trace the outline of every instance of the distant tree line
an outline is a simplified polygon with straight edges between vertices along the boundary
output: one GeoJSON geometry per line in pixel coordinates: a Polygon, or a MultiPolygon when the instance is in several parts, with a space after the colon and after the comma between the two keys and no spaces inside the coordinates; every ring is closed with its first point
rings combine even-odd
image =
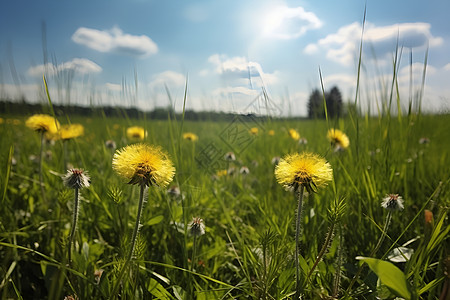
{"type": "Polygon", "coordinates": [[[308,104],[308,118],[325,118],[325,103],[326,105],[326,110],[329,118],[342,117],[343,115],[343,110],[344,106],[341,93],[337,86],[333,86],[327,93],[326,91],[324,96],[322,92],[317,89],[312,91],[309,97],[308,104]]]}
{"type": "MultiPolygon", "coordinates": [[[[91,107],[74,105],[53,105],[56,116],[63,116],[68,115],[72,116],[99,117],[105,116],[108,117],[126,117],[131,119],[146,118],[152,120],[167,120],[168,118],[181,120],[182,113],[176,113],[172,107],[158,107],[150,111],[143,111],[137,108],[133,107],[128,108],[124,107],[110,106],[95,106],[91,107]]],[[[28,115],[42,113],[51,114],[51,110],[47,103],[43,104],[39,103],[28,103],[24,101],[17,102],[0,100],[0,114],[5,115],[28,115]]],[[[268,118],[264,116],[257,116],[253,114],[245,114],[241,115],[232,113],[208,111],[203,111],[199,112],[192,110],[186,110],[184,116],[184,120],[195,121],[232,121],[236,116],[240,116],[242,121],[258,119],[263,121],[268,118]]]]}

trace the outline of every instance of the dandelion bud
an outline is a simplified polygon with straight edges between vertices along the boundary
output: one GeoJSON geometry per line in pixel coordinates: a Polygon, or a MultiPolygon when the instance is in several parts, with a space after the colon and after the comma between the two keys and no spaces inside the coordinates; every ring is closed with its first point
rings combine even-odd
{"type": "Polygon", "coordinates": [[[432,211],[425,209],[424,211],[424,215],[425,223],[427,224],[431,224],[433,221],[433,215],[432,211]]]}

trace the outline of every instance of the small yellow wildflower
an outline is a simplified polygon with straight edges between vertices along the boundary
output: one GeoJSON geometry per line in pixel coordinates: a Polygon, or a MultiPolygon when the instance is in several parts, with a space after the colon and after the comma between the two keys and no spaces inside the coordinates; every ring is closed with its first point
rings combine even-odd
{"type": "Polygon", "coordinates": [[[218,170],[216,173],[217,176],[220,177],[226,176],[228,173],[228,171],[226,170],[218,170]]]}
{"type": "Polygon", "coordinates": [[[21,124],[21,120],[17,119],[7,119],[6,122],[8,124],[14,125],[16,126],[21,124]]]}
{"type": "Polygon", "coordinates": [[[348,136],[338,129],[330,129],[327,134],[327,138],[329,139],[331,143],[336,149],[337,150],[344,150],[344,149],[348,148],[349,144],[350,144],[348,136]]]}
{"type": "Polygon", "coordinates": [[[26,122],[26,126],[33,130],[37,131],[38,132],[50,132],[48,133],[53,134],[57,133],[59,127],[59,123],[56,119],[49,115],[43,114],[35,114],[27,119],[26,122]]]}
{"type": "Polygon", "coordinates": [[[193,141],[194,142],[198,140],[198,136],[196,134],[189,132],[187,132],[183,134],[183,139],[190,141],[193,141]]]}
{"type": "Polygon", "coordinates": [[[134,140],[142,140],[146,137],[146,133],[145,129],[139,126],[133,126],[128,128],[126,133],[128,138],[134,140]]]}
{"type": "Polygon", "coordinates": [[[4,119],[0,117],[0,124],[3,124],[4,123],[4,119]]]}
{"type": "Polygon", "coordinates": [[[289,134],[291,138],[297,141],[300,139],[300,134],[294,129],[289,129],[289,134]]]}
{"type": "Polygon", "coordinates": [[[167,154],[159,147],[140,143],[138,144],[129,145],[117,151],[114,155],[112,165],[113,169],[120,175],[129,180],[128,184],[138,184],[150,186],[155,185],[161,187],[166,187],[172,180],[175,173],[175,169],[167,154]]]}
{"type": "Polygon", "coordinates": [[[329,163],[322,157],[316,154],[308,152],[304,152],[300,154],[297,153],[288,155],[281,159],[275,169],[275,175],[278,182],[286,188],[297,190],[301,186],[305,187],[308,192],[314,192],[318,187],[326,185],[332,178],[332,169],[329,163]]]}
{"type": "Polygon", "coordinates": [[[249,130],[250,134],[254,135],[257,135],[259,131],[257,127],[253,127],[249,130]]]}
{"type": "Polygon", "coordinates": [[[273,136],[275,135],[275,131],[273,130],[269,130],[268,133],[268,135],[273,136]]]}
{"type": "Polygon", "coordinates": [[[67,140],[75,138],[80,136],[84,134],[84,129],[83,125],[79,124],[71,124],[67,125],[63,125],[59,131],[59,138],[63,140],[67,140]]]}

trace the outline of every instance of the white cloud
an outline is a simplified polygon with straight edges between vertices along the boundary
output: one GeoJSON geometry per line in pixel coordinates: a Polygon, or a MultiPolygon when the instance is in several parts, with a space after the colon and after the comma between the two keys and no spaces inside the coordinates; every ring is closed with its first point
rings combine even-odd
{"type": "Polygon", "coordinates": [[[40,77],[44,74],[48,76],[52,76],[65,71],[72,71],[79,74],[98,73],[102,71],[102,68],[98,65],[90,60],[82,58],[75,58],[70,61],[57,65],[50,63],[45,64],[47,65],[39,65],[29,68],[27,72],[30,76],[36,77],[40,77]]]}
{"type": "Polygon", "coordinates": [[[304,53],[309,54],[313,54],[318,52],[319,50],[319,49],[318,45],[314,44],[309,44],[305,47],[304,52],[304,53]]]}
{"type": "Polygon", "coordinates": [[[229,58],[224,55],[214,54],[208,58],[208,61],[214,65],[214,71],[218,74],[230,80],[234,80],[238,81],[242,83],[257,78],[261,79],[264,85],[269,84],[274,84],[278,82],[279,72],[275,71],[274,73],[265,73],[262,68],[260,64],[256,62],[249,61],[244,57],[235,57],[229,58]]]}
{"type": "Polygon", "coordinates": [[[122,86],[119,84],[110,83],[106,83],[105,86],[108,91],[117,92],[123,91],[122,90],[122,86]]]}
{"type": "Polygon", "coordinates": [[[164,84],[171,88],[184,86],[186,82],[186,77],[182,74],[177,72],[171,71],[164,71],[164,72],[154,75],[151,82],[149,83],[149,87],[153,89],[156,88],[164,88],[164,84]]]}
{"type": "MultiPolygon", "coordinates": [[[[401,107],[406,112],[411,100],[413,110],[418,109],[418,101],[422,96],[422,107],[423,111],[441,112],[449,111],[450,107],[450,88],[447,84],[447,79],[445,67],[441,68],[437,68],[431,65],[426,65],[426,74],[425,81],[422,83],[424,66],[423,63],[414,63],[411,65],[406,65],[400,68],[398,72],[396,84],[392,85],[393,75],[392,70],[380,70],[376,71],[372,68],[364,69],[360,76],[360,81],[358,102],[365,112],[369,107],[372,113],[377,113],[379,109],[382,109],[383,105],[389,102],[392,95],[393,99],[393,109],[396,109],[397,86],[401,107]]],[[[324,84],[325,90],[329,90],[334,85],[338,86],[343,96],[344,101],[354,101],[357,81],[357,76],[346,73],[337,73],[324,76],[324,84]]]]}
{"type": "MultiPolygon", "coordinates": [[[[377,57],[383,59],[386,55],[394,52],[398,41],[399,47],[424,49],[428,46],[432,47],[441,45],[444,40],[440,37],[434,37],[430,31],[431,25],[427,23],[416,23],[403,23],[386,26],[377,26],[370,23],[366,23],[363,36],[365,56],[370,58],[373,50],[377,57]]],[[[356,60],[358,53],[362,29],[361,25],[356,22],[339,28],[337,32],[329,35],[314,44],[310,44],[305,47],[304,52],[308,54],[316,53],[321,49],[325,50],[328,59],[347,65],[356,60]]]]}
{"type": "Polygon", "coordinates": [[[447,64],[442,68],[446,71],[450,71],[450,63],[447,64]]]}
{"type": "Polygon", "coordinates": [[[126,54],[128,55],[142,57],[157,53],[158,49],[157,45],[146,35],[132,35],[123,33],[121,29],[115,26],[113,29],[104,31],[90,28],[79,27],[72,36],[72,40],[77,43],[83,45],[100,52],[114,52],[126,54]]]}
{"type": "Polygon", "coordinates": [[[326,89],[331,87],[335,85],[339,86],[351,86],[355,85],[356,81],[356,76],[351,75],[343,73],[337,73],[339,74],[334,74],[326,76],[323,79],[324,85],[326,89]]]}
{"type": "Polygon", "coordinates": [[[240,94],[250,96],[256,96],[261,92],[255,90],[244,87],[226,87],[224,88],[218,88],[212,91],[212,95],[215,96],[226,96],[230,94],[240,94]]]}
{"type": "Polygon", "coordinates": [[[289,7],[284,4],[273,7],[269,7],[266,12],[261,14],[260,21],[263,38],[264,37],[282,39],[295,39],[301,36],[309,30],[317,29],[321,27],[322,23],[318,17],[314,13],[305,11],[303,7],[289,7]]]}

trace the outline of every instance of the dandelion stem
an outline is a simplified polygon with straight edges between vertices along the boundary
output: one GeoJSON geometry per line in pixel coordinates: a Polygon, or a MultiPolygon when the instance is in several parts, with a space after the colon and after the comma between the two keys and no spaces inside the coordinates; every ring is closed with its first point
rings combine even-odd
{"type": "Polygon", "coordinates": [[[191,270],[193,273],[194,269],[194,266],[196,257],[197,239],[197,235],[194,235],[193,246],[192,258],[191,265],[191,270]]]}
{"type": "MultiPolygon", "coordinates": [[[[386,218],[386,221],[383,228],[382,233],[375,247],[371,252],[369,256],[369,257],[373,257],[379,249],[386,235],[387,230],[391,220],[392,215],[392,211],[389,211],[386,218]]],[[[351,289],[354,284],[359,277],[365,265],[366,264],[361,264],[356,274],[353,278],[351,282],[346,291],[347,296],[351,289]]]]}
{"type": "Polygon", "coordinates": [[[71,263],[72,259],[72,246],[77,226],[78,217],[79,213],[79,189],[75,187],[74,192],[74,203],[73,214],[72,227],[69,235],[69,239],[68,258],[69,264],[71,263]]]}
{"type": "Polygon", "coordinates": [[[66,171],[68,169],[67,158],[67,141],[65,140],[63,140],[63,165],[64,163],[63,167],[63,171],[66,171]]]}
{"type": "Polygon", "coordinates": [[[392,212],[393,211],[389,210],[387,215],[385,224],[383,229],[382,234],[375,247],[371,253],[370,257],[372,257],[377,252],[385,238],[387,234],[386,233],[392,217],[392,212]]]}
{"type": "Polygon", "coordinates": [[[304,186],[302,185],[300,186],[300,190],[298,193],[298,203],[297,214],[296,225],[295,242],[296,246],[295,253],[295,257],[296,279],[296,290],[295,299],[299,299],[300,295],[300,277],[299,256],[299,247],[300,249],[299,241],[299,237],[301,229],[302,204],[303,200],[304,192],[304,186]]]}
{"type": "Polygon", "coordinates": [[[128,254],[127,261],[131,261],[133,254],[136,241],[139,230],[140,224],[140,220],[142,212],[144,202],[144,198],[145,184],[141,184],[140,187],[140,192],[138,208],[137,216],[135,225],[132,236],[131,242],[131,246],[130,250],[128,254]]]}
{"type": "Polygon", "coordinates": [[[41,135],[41,141],[39,159],[39,180],[41,191],[42,196],[44,201],[45,204],[46,202],[45,191],[44,187],[43,178],[42,166],[43,162],[43,149],[45,140],[44,139],[44,133],[42,130],[41,135]]]}
{"type": "Polygon", "coordinates": [[[138,208],[137,216],[135,225],[132,236],[131,242],[131,246],[129,251],[125,262],[123,266],[115,283],[115,285],[109,299],[114,299],[115,296],[118,290],[119,286],[127,268],[130,263],[132,259],[137,237],[139,230],[140,224],[140,220],[144,203],[144,198],[145,184],[141,182],[140,187],[140,192],[138,208]]]}

